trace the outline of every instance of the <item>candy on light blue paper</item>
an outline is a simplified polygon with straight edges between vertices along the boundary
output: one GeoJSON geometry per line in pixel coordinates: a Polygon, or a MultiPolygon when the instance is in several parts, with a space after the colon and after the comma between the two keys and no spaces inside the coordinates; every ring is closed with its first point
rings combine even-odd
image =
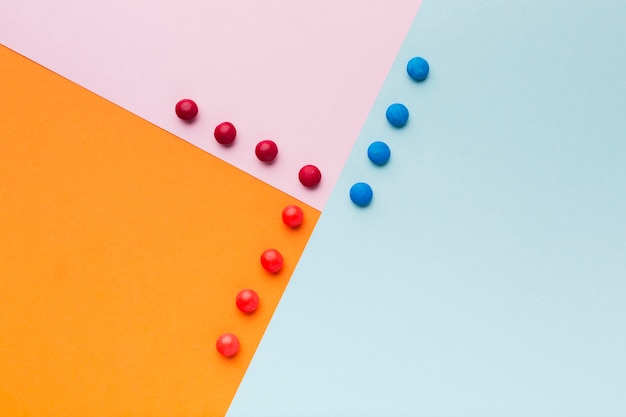
{"type": "Polygon", "coordinates": [[[350,197],[354,204],[361,207],[365,207],[369,205],[373,197],[373,192],[371,187],[366,183],[362,182],[358,182],[353,185],[350,190],[350,197]]]}
{"type": "Polygon", "coordinates": [[[375,141],[369,145],[367,152],[370,161],[379,166],[385,165],[389,161],[390,157],[390,150],[389,146],[385,143],[381,141],[375,141]]]}
{"type": "Polygon", "coordinates": [[[415,57],[408,61],[407,66],[407,72],[410,77],[414,80],[419,82],[424,81],[427,77],[429,73],[429,64],[424,58],[420,57],[415,57]]]}
{"type": "Polygon", "coordinates": [[[397,128],[403,127],[408,122],[409,112],[406,106],[400,103],[395,103],[390,105],[387,109],[386,113],[386,117],[390,124],[397,128]]]}

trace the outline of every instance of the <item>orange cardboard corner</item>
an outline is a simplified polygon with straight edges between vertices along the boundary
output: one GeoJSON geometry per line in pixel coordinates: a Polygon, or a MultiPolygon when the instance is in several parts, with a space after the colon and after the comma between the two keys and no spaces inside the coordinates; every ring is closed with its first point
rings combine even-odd
{"type": "Polygon", "coordinates": [[[4,47],[0,46],[0,301],[0,416],[71,417],[224,416],[320,214],[301,202],[306,221],[295,231],[282,224],[280,214],[285,205],[294,203],[294,199],[4,47]],[[250,287],[260,294],[260,309],[248,317],[236,309],[234,300],[238,290],[250,287]],[[260,268],[259,255],[270,246],[282,251],[286,267],[274,277],[260,268]],[[232,359],[217,354],[214,341],[222,332],[235,332],[241,341],[241,351],[232,359]]]}

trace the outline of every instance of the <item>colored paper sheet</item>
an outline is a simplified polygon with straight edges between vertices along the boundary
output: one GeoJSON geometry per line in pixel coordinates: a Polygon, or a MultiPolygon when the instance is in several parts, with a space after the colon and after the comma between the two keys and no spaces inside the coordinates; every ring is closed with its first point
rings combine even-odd
{"type": "Polygon", "coordinates": [[[228,413],[228,417],[446,416],[519,417],[560,416],[626,416],[626,79],[626,3],[620,0],[529,2],[426,0],[415,21],[249,369],[228,413]],[[415,84],[405,73],[406,62],[416,54],[429,59],[431,70],[427,81],[415,84]],[[355,181],[369,182],[375,193],[370,206],[362,210],[351,203],[347,192],[355,181]],[[392,129],[384,118],[388,104],[404,102],[412,113],[405,129],[392,129]],[[392,150],[387,166],[377,168],[367,160],[367,146],[375,140],[385,140],[392,150]]]}
{"type": "Polygon", "coordinates": [[[36,64],[6,48],[0,47],[0,281],[0,417],[84,416],[219,416],[225,413],[318,218],[318,211],[36,64]],[[249,317],[236,309],[235,296],[243,287],[257,290],[261,300],[259,309],[249,317]],[[239,335],[242,350],[230,360],[220,356],[215,349],[216,338],[226,331],[239,335]],[[283,252],[286,267],[274,276],[261,269],[260,253],[271,246],[283,252]],[[305,211],[305,223],[297,230],[288,229],[280,220],[283,206],[298,202],[305,211]]]}
{"type": "Polygon", "coordinates": [[[320,0],[304,3],[287,0],[174,1],[80,0],[51,1],[29,0],[0,0],[0,42],[48,68],[318,209],[322,209],[342,169],[420,4],[419,0],[372,1],[320,0]],[[197,100],[200,110],[198,120],[190,125],[180,123],[173,111],[175,103],[184,97],[197,100]],[[219,145],[212,136],[215,126],[226,120],[233,122],[239,133],[235,145],[227,148],[219,145]],[[273,139],[279,146],[278,159],[270,166],[256,160],[254,146],[263,139],[273,139]],[[322,172],[322,183],[314,190],[305,189],[298,181],[298,170],[307,163],[317,165],[322,172]]]}

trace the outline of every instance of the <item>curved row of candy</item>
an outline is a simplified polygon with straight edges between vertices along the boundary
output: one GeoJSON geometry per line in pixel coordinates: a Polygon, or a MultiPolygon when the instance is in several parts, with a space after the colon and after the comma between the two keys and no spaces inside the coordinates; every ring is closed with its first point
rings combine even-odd
{"type": "MultiPolygon", "coordinates": [[[[278,274],[284,266],[284,260],[281,254],[278,250],[272,248],[264,250],[260,257],[261,267],[271,274],[278,274]]],[[[235,298],[235,304],[240,311],[246,314],[251,314],[257,309],[259,302],[259,295],[253,290],[248,288],[240,291],[235,298]]],[[[239,351],[240,343],[238,337],[232,333],[226,333],[219,336],[216,343],[216,347],[218,352],[227,357],[233,356],[239,351]]],[[[297,228],[304,222],[304,212],[298,205],[287,205],[282,212],[282,220],[285,225],[292,228],[297,228]]]]}
{"type": "MultiPolygon", "coordinates": [[[[366,207],[371,203],[373,196],[373,191],[370,185],[364,182],[356,182],[350,189],[349,195],[353,203],[360,207],[366,207]]],[[[383,166],[389,161],[391,154],[390,148],[385,142],[379,141],[375,141],[369,145],[367,152],[368,157],[372,163],[378,166],[383,166]]],[[[400,103],[394,103],[389,106],[386,111],[386,117],[389,123],[396,128],[401,128],[405,126],[408,121],[409,115],[409,111],[406,106],[400,103]]],[[[421,82],[427,78],[429,71],[429,64],[423,57],[414,57],[407,63],[407,73],[414,81],[421,82]]]]}
{"type": "MultiPolygon", "coordinates": [[[[259,295],[253,290],[248,288],[240,291],[235,298],[235,304],[240,311],[246,314],[250,314],[257,310],[259,303],[259,295]]],[[[278,250],[274,249],[268,249],[263,251],[260,257],[260,262],[263,269],[272,274],[278,274],[281,270],[284,264],[284,259],[278,250]]],[[[224,333],[217,338],[216,345],[217,351],[227,357],[232,357],[239,351],[240,343],[238,337],[232,333],[224,333]]],[[[287,205],[282,212],[282,219],[284,224],[293,228],[298,228],[302,223],[304,219],[304,212],[299,206],[293,205],[287,205]]]]}
{"type": "MultiPolygon", "coordinates": [[[[247,288],[240,291],[235,297],[235,305],[242,313],[251,314],[255,312],[259,304],[259,295],[253,289],[247,288]]],[[[270,248],[262,252],[260,258],[261,267],[270,274],[278,274],[284,266],[284,260],[282,254],[276,249],[270,248]]],[[[240,345],[239,338],[232,332],[221,334],[217,339],[216,344],[217,351],[227,357],[232,357],[239,351],[240,345]]],[[[223,146],[230,146],[234,143],[237,133],[235,126],[230,122],[222,122],[214,129],[214,139],[223,146]]],[[[255,146],[255,153],[258,159],[265,163],[272,163],[278,154],[278,148],[275,142],[271,140],[262,140],[255,146]]],[[[288,205],[282,211],[282,220],[285,225],[292,228],[297,228],[304,222],[304,211],[298,205],[288,205]]],[[[321,173],[315,165],[305,165],[299,170],[298,177],[304,187],[313,188],[321,182],[321,173]]],[[[182,99],[175,106],[176,115],[183,121],[192,122],[198,114],[198,106],[192,99],[182,99]]]]}
{"type": "MultiPolygon", "coordinates": [[[[278,155],[278,146],[273,140],[263,140],[258,142],[255,148],[255,153],[258,159],[265,163],[272,163],[278,155]]],[[[234,125],[230,122],[226,121],[215,127],[214,134],[215,140],[222,145],[227,146],[231,146],[234,142],[236,137],[237,131],[234,125]]],[[[308,188],[314,188],[321,182],[321,171],[314,165],[305,165],[298,171],[298,177],[301,184],[308,188]]],[[[187,122],[192,122],[196,117],[199,111],[196,103],[190,99],[186,98],[179,101],[175,107],[175,111],[178,117],[187,122]]]]}

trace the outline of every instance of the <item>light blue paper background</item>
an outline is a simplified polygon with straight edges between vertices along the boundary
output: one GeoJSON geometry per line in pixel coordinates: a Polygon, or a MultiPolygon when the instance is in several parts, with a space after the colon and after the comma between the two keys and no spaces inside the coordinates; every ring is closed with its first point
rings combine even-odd
{"type": "Polygon", "coordinates": [[[232,405],[228,417],[507,416],[626,416],[626,2],[620,0],[477,1],[425,0],[416,19],[232,405]],[[422,55],[431,63],[431,74],[425,83],[413,83],[404,72],[407,60],[416,55],[422,55]],[[412,112],[409,124],[401,130],[390,128],[383,115],[392,102],[404,102],[412,112]],[[360,180],[371,184],[375,192],[371,207],[357,209],[348,198],[349,187],[360,180]],[[374,140],[385,140],[393,152],[388,166],[376,167],[367,160],[366,147],[374,140]]]}

